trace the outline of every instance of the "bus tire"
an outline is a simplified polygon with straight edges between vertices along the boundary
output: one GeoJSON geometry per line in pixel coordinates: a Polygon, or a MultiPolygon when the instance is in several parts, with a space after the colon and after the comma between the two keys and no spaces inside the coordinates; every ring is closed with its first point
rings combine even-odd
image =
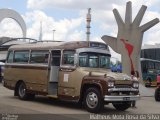
{"type": "Polygon", "coordinates": [[[124,111],[130,107],[131,107],[131,102],[129,101],[123,101],[125,102],[121,101],[123,102],[116,102],[112,103],[116,110],[123,111],[124,111]]]}
{"type": "Polygon", "coordinates": [[[27,100],[29,97],[27,93],[26,92],[26,86],[24,82],[20,82],[22,83],[19,83],[18,88],[18,95],[19,99],[23,100],[27,100]]]}
{"type": "Polygon", "coordinates": [[[29,93],[27,93],[27,99],[29,100],[33,100],[35,98],[35,94],[29,93]]]}
{"type": "Polygon", "coordinates": [[[100,92],[100,90],[95,87],[91,87],[93,88],[88,88],[85,93],[83,101],[84,102],[84,106],[88,112],[95,113],[97,113],[101,111],[104,106],[103,98],[100,92]]]}
{"type": "Polygon", "coordinates": [[[160,101],[160,88],[157,88],[155,91],[155,96],[154,94],[155,98],[156,101],[160,101]]]}

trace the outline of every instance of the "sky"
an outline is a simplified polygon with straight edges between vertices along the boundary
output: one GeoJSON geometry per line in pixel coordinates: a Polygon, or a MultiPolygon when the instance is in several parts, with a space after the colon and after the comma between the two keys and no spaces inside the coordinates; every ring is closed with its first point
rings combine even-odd
{"type": "MultiPolygon", "coordinates": [[[[86,39],[86,20],[87,8],[91,8],[92,21],[91,22],[91,40],[98,41],[102,42],[101,37],[104,35],[117,36],[118,29],[117,24],[112,11],[115,7],[117,9],[124,20],[126,2],[129,0],[0,0],[0,9],[7,8],[12,9],[18,12],[23,18],[27,26],[27,37],[33,38],[35,39],[39,39],[40,29],[40,22],[42,22],[42,40],[53,40],[53,30],[57,30],[54,33],[54,39],[62,41],[70,41],[72,40],[77,41],[86,39]]],[[[132,19],[133,20],[142,5],[146,5],[148,7],[142,20],[141,25],[155,18],[160,18],[160,0],[130,0],[132,3],[132,10],[133,14],[132,19]]],[[[0,37],[6,36],[11,37],[22,37],[22,33],[21,29],[17,23],[12,18],[6,18],[0,22],[0,37]]],[[[143,44],[154,44],[160,43],[160,23],[150,29],[144,33],[143,40],[143,44]]],[[[112,56],[120,59],[120,55],[114,53],[111,49],[112,56]]]]}

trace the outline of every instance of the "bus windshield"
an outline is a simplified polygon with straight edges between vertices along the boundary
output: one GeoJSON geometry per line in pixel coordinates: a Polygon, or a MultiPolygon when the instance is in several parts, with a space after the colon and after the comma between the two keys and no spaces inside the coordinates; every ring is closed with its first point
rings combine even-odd
{"type": "Polygon", "coordinates": [[[147,59],[142,61],[141,59],[141,63],[142,73],[153,74],[158,74],[160,71],[160,61],[155,60],[151,60],[147,59]]]}
{"type": "Polygon", "coordinates": [[[99,68],[104,68],[109,69],[110,67],[110,56],[106,54],[95,53],[87,52],[82,52],[84,53],[80,53],[79,56],[79,65],[80,67],[84,67],[99,68]]]}

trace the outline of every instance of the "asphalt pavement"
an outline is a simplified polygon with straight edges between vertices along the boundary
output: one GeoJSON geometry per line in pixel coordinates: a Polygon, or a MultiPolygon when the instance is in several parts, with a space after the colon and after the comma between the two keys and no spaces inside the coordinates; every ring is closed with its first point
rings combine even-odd
{"type": "Polygon", "coordinates": [[[129,119],[131,118],[127,116],[129,115],[134,115],[135,119],[136,119],[135,115],[146,115],[159,114],[160,108],[160,102],[156,102],[153,97],[155,88],[147,88],[143,89],[143,85],[140,89],[141,94],[141,98],[140,100],[136,102],[136,108],[130,108],[125,111],[118,111],[111,105],[113,104],[105,105],[104,110],[99,114],[95,114],[97,115],[88,112],[83,108],[78,106],[77,104],[69,102],[58,101],[53,99],[48,99],[47,97],[41,96],[36,96],[36,98],[32,101],[27,101],[19,100],[19,98],[14,96],[14,95],[13,91],[3,87],[1,83],[0,86],[0,118],[3,120],[14,120],[73,120],[100,119],[115,119],[113,120],[125,119],[125,118],[122,117],[125,115],[126,119],[129,119]],[[120,118],[113,116],[115,115],[121,115],[120,118]],[[6,118],[11,118],[9,119],[4,119],[6,118]]]}

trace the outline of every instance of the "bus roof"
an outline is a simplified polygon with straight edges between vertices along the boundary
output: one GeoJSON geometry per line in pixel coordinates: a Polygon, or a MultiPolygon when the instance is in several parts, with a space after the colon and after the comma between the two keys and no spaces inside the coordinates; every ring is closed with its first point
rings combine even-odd
{"type": "Polygon", "coordinates": [[[160,50],[160,44],[151,45],[147,44],[146,43],[143,47],[142,45],[142,50],[145,49],[158,49],[159,48],[160,50]]]}
{"type": "Polygon", "coordinates": [[[160,62],[159,60],[150,59],[146,58],[140,58],[140,61],[147,61],[156,62],[160,62]]]}
{"type": "MultiPolygon", "coordinates": [[[[28,50],[32,49],[33,50],[37,50],[42,49],[40,50],[56,49],[71,49],[86,48],[88,47],[88,42],[86,41],[73,41],[65,42],[55,41],[47,42],[43,41],[45,42],[35,42],[26,44],[18,45],[14,45],[9,48],[9,50],[28,50]]],[[[90,47],[95,48],[106,49],[108,52],[109,50],[108,46],[104,43],[92,41],[90,41],[90,47]]]]}

